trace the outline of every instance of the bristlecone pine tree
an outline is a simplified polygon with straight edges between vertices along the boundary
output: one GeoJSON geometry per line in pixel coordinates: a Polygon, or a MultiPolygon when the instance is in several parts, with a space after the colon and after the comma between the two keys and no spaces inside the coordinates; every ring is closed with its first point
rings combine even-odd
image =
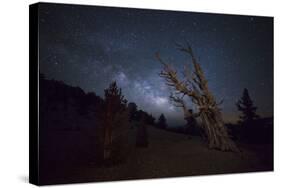
{"type": "MultiPolygon", "coordinates": [[[[112,157],[113,144],[115,140],[123,140],[119,138],[126,138],[126,134],[128,133],[129,127],[129,123],[127,107],[126,108],[127,101],[122,94],[122,90],[118,88],[116,82],[114,82],[110,84],[109,88],[104,90],[105,96],[105,106],[102,115],[103,122],[101,123],[103,124],[102,129],[103,135],[102,139],[103,147],[103,158],[104,160],[109,159],[112,157]]],[[[118,147],[122,146],[122,143],[118,143],[118,147]]]]}
{"type": "Polygon", "coordinates": [[[245,88],[244,87],[243,94],[243,95],[240,100],[236,103],[238,110],[242,112],[242,115],[240,117],[240,123],[251,125],[255,119],[259,118],[259,117],[256,113],[257,107],[255,107],[251,98],[250,97],[248,90],[245,88]]]}
{"type": "Polygon", "coordinates": [[[179,77],[176,70],[172,66],[168,64],[163,61],[158,53],[156,53],[157,59],[162,63],[164,67],[160,74],[165,80],[167,85],[173,89],[174,93],[172,93],[170,97],[173,102],[175,102],[175,105],[183,108],[185,118],[191,115],[188,111],[185,104],[183,99],[186,96],[190,97],[191,101],[197,105],[198,113],[194,113],[201,118],[203,131],[204,130],[208,140],[208,144],[209,148],[214,149],[225,151],[239,151],[236,145],[230,137],[225,126],[223,121],[221,112],[218,106],[221,103],[217,103],[214,97],[210,91],[208,87],[208,83],[205,77],[204,73],[193,52],[191,47],[187,42],[187,47],[177,44],[179,50],[185,53],[191,57],[193,68],[193,74],[190,75],[187,66],[184,67],[184,78],[182,81],[179,77]],[[179,97],[177,96],[182,95],[179,97]]]}

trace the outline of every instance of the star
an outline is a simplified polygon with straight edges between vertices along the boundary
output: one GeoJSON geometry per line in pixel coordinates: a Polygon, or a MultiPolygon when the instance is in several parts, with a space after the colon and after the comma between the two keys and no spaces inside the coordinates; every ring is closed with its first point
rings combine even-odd
{"type": "Polygon", "coordinates": [[[216,15],[179,12],[164,12],[160,14],[150,10],[137,10],[125,9],[121,11],[96,6],[94,11],[89,11],[84,7],[78,10],[74,6],[70,9],[63,6],[44,5],[44,11],[40,18],[39,28],[40,54],[40,71],[49,79],[59,80],[67,84],[74,85],[80,87],[86,92],[93,92],[102,97],[104,92],[112,80],[116,80],[124,95],[128,101],[135,102],[140,108],[157,116],[163,112],[168,119],[177,119],[177,122],[184,122],[181,110],[173,107],[169,100],[170,90],[166,85],[164,80],[158,75],[163,67],[155,58],[155,53],[159,52],[165,61],[172,64],[180,76],[184,65],[188,65],[191,75],[193,71],[191,58],[174,46],[175,42],[183,44],[187,41],[191,44],[197,59],[206,75],[210,89],[217,99],[224,98],[226,99],[222,113],[226,112],[232,117],[238,117],[235,102],[245,87],[249,89],[258,100],[254,100],[262,115],[267,116],[273,115],[273,111],[268,111],[268,106],[273,106],[273,63],[272,18],[267,17],[216,15]]]}

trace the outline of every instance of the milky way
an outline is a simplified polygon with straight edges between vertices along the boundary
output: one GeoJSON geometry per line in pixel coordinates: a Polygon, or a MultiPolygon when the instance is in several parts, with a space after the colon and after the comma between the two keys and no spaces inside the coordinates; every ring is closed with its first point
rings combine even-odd
{"type": "MultiPolygon", "coordinates": [[[[171,104],[169,100],[169,89],[158,75],[161,70],[161,65],[155,58],[155,53],[159,52],[163,58],[177,69],[181,70],[185,64],[191,66],[189,58],[175,48],[175,42],[183,42],[187,39],[192,46],[209,82],[209,86],[218,100],[224,99],[222,106],[223,114],[226,121],[232,121],[238,118],[238,114],[235,103],[242,94],[243,88],[248,88],[261,116],[273,116],[273,19],[269,17],[221,15],[215,14],[208,14],[132,9],[116,9],[103,7],[41,4],[39,10],[40,70],[49,79],[61,80],[67,84],[80,87],[87,92],[93,91],[99,95],[103,96],[103,90],[115,79],[128,100],[136,103],[138,107],[156,116],[163,112],[171,124],[176,124],[182,122],[182,112],[171,104]]],[[[196,108],[192,104],[188,103],[190,108],[196,108]]]]}

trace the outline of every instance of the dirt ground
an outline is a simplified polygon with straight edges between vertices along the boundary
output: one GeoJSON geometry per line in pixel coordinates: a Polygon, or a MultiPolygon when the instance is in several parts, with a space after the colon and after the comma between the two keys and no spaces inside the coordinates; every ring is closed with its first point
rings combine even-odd
{"type": "Polygon", "coordinates": [[[149,145],[147,148],[139,148],[133,147],[136,134],[136,130],[132,129],[130,132],[130,142],[132,145],[131,150],[128,154],[128,158],[126,162],[109,167],[101,166],[98,167],[94,164],[86,164],[76,168],[69,168],[62,171],[56,170],[52,173],[52,177],[48,180],[50,184],[55,183],[61,183],[66,182],[73,183],[77,182],[121,180],[152,178],[174,177],[183,176],[232,173],[252,172],[263,171],[273,171],[273,152],[271,146],[261,145],[254,147],[250,145],[240,145],[241,153],[224,152],[213,150],[209,150],[199,137],[189,137],[182,134],[174,133],[152,127],[148,127],[149,145]]]}

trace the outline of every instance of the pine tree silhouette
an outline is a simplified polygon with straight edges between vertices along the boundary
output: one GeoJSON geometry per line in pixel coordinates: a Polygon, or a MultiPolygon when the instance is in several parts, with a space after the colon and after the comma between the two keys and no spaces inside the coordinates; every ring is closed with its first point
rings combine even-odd
{"type": "Polygon", "coordinates": [[[112,82],[108,88],[104,90],[105,96],[105,109],[103,115],[103,144],[104,150],[103,159],[107,159],[111,158],[113,148],[113,144],[114,140],[116,140],[121,139],[118,137],[126,136],[126,134],[128,127],[128,118],[127,105],[127,101],[122,94],[122,92],[121,88],[118,88],[116,82],[112,82]]]}
{"type": "Polygon", "coordinates": [[[159,128],[166,129],[167,127],[166,119],[164,115],[165,114],[161,114],[159,117],[157,125],[159,128]]]}
{"type": "Polygon", "coordinates": [[[258,119],[259,117],[256,113],[257,107],[255,106],[254,105],[252,100],[249,94],[248,89],[244,88],[243,93],[243,95],[236,104],[237,107],[240,112],[242,112],[242,115],[240,117],[239,123],[246,124],[252,124],[254,120],[258,119]]]}

